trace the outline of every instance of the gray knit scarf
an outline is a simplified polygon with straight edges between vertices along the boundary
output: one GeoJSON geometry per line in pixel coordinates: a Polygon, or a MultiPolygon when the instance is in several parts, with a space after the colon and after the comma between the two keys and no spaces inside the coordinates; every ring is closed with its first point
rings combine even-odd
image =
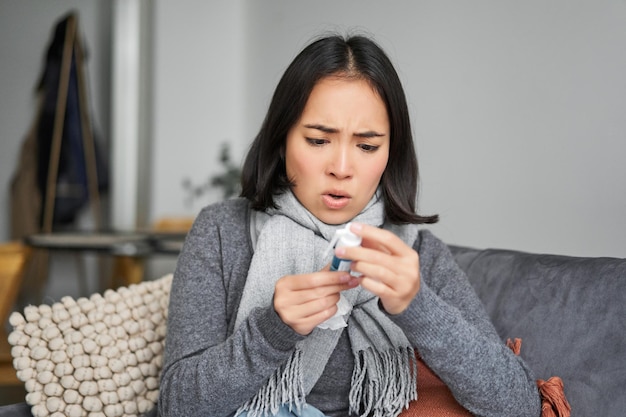
{"type": "MultiPolygon", "coordinates": [[[[350,413],[378,417],[396,416],[417,396],[416,383],[416,367],[414,351],[403,332],[379,309],[377,297],[360,286],[342,293],[352,306],[347,327],[335,330],[317,328],[297,345],[291,356],[269,379],[253,398],[240,407],[237,414],[247,410],[250,417],[274,415],[282,404],[299,409],[306,403],[306,397],[319,378],[343,330],[347,329],[355,360],[349,397],[350,413]]],[[[284,275],[306,273],[321,270],[330,260],[331,254],[325,259],[323,255],[335,231],[346,225],[330,225],[323,223],[302,206],[290,191],[275,198],[278,209],[270,209],[258,224],[260,229],[235,324],[236,329],[253,309],[272,304],[275,282],[284,275]]],[[[413,225],[398,226],[384,223],[384,205],[378,191],[361,213],[353,221],[384,227],[398,235],[405,243],[412,246],[417,236],[417,227],[413,225]]]]}

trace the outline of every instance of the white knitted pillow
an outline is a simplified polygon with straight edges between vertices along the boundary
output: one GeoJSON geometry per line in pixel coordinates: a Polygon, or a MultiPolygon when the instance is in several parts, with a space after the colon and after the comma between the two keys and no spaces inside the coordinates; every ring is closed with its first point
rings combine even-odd
{"type": "Polygon", "coordinates": [[[19,379],[25,383],[27,401],[34,417],[57,416],[81,417],[86,416],[135,416],[151,410],[157,402],[172,274],[153,281],[148,281],[78,299],[65,297],[53,305],[29,306],[24,309],[24,315],[14,312],[9,319],[13,329],[9,336],[14,365],[19,379]]]}

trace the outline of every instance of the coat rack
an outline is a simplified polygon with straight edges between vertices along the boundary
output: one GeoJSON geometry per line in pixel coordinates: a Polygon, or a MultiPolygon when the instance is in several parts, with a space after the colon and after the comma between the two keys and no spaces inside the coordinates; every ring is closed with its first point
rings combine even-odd
{"type": "MultiPolygon", "coordinates": [[[[65,146],[80,144],[80,148],[73,147],[71,157],[80,159],[80,163],[72,168],[78,168],[81,176],[81,196],[90,206],[96,231],[101,231],[102,226],[98,171],[96,149],[91,120],[89,114],[84,63],[84,49],[79,35],[77,14],[72,12],[62,18],[54,27],[53,38],[49,47],[42,77],[37,89],[38,102],[36,116],[22,147],[17,170],[12,182],[12,239],[23,239],[34,234],[51,234],[55,223],[55,205],[60,194],[57,185],[59,181],[59,171],[62,154],[67,157],[65,146]],[[67,123],[67,115],[74,116],[78,123],[67,123]],[[68,113],[68,105],[72,106],[68,113]]],[[[48,278],[49,260],[48,250],[38,249],[31,253],[30,262],[25,266],[22,287],[18,303],[22,307],[28,304],[41,302],[44,288],[48,278]]],[[[83,269],[78,275],[85,277],[83,264],[77,258],[77,267],[83,269]]],[[[78,283],[84,289],[85,284],[81,278],[78,283]]]]}
{"type": "Polygon", "coordinates": [[[84,63],[84,57],[82,45],[78,33],[78,19],[73,12],[67,17],[65,36],[59,81],[57,101],[49,163],[46,192],[44,203],[41,230],[45,233],[52,233],[55,202],[56,198],[58,173],[66,111],[67,101],[72,63],[72,58],[74,54],[77,78],[77,87],[79,102],[80,123],[81,129],[88,188],[88,194],[96,229],[101,229],[101,215],[96,164],[97,164],[94,141],[87,103],[87,96],[85,84],[84,63]]]}

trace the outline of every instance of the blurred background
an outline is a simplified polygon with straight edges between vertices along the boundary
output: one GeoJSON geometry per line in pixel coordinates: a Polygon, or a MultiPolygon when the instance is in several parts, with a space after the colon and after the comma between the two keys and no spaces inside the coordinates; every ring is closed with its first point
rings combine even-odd
{"type": "MultiPolygon", "coordinates": [[[[626,0],[472,0],[397,0],[392,3],[368,0],[297,2],[285,0],[164,1],[130,0],[0,0],[0,240],[10,239],[10,186],[25,135],[34,120],[36,108],[35,90],[55,23],[70,10],[78,13],[80,34],[87,50],[86,62],[91,118],[109,164],[109,189],[103,197],[105,225],[119,231],[148,227],[162,217],[193,217],[205,205],[223,198],[219,187],[202,187],[211,178],[224,172],[219,160],[223,144],[228,142],[232,164],[238,166],[262,121],[273,89],[289,61],[315,36],[330,31],[372,35],[389,54],[400,75],[408,97],[421,174],[419,209],[424,214],[438,213],[442,220],[431,229],[447,243],[485,248],[491,247],[580,256],[626,256],[626,0]]],[[[76,228],[88,227],[91,221],[88,208],[76,219],[76,228]]],[[[154,268],[153,276],[173,269],[173,260],[154,268]]],[[[49,291],[50,297],[66,294],[74,284],[49,291]]]]}

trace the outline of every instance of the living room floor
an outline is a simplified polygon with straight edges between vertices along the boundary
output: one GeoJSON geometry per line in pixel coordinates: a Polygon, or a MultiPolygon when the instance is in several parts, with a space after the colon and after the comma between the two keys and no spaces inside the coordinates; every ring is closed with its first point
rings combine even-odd
{"type": "Polygon", "coordinates": [[[14,386],[8,385],[10,386],[0,385],[0,406],[5,405],[17,403],[25,401],[26,392],[23,386],[14,386]]]}

